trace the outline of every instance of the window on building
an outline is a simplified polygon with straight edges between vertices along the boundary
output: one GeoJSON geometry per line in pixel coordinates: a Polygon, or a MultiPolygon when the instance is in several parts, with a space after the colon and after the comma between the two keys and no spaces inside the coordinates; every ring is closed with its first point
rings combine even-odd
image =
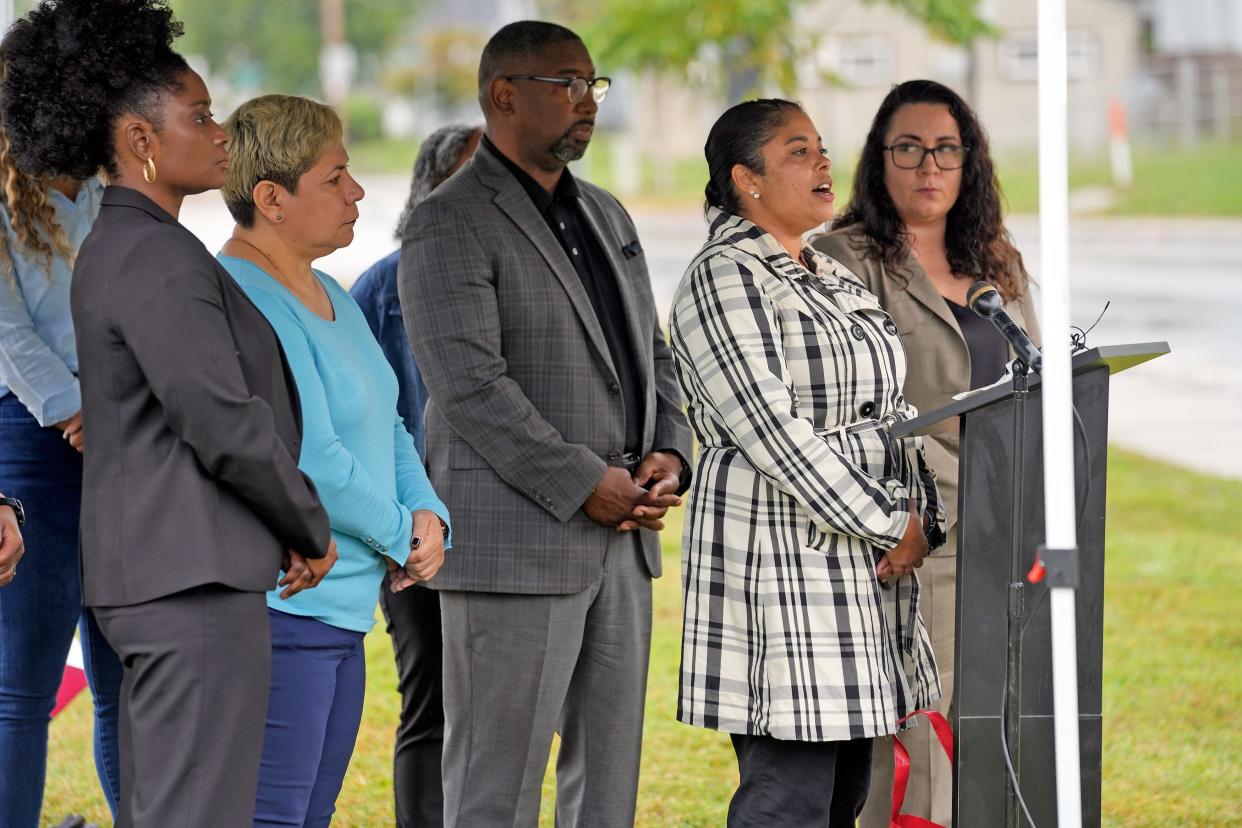
{"type": "MultiPolygon", "coordinates": [[[[1003,79],[1013,82],[1034,82],[1038,75],[1038,49],[1037,38],[1034,33],[1012,34],[1002,39],[997,46],[997,71],[1003,79]]],[[[1067,76],[1069,80],[1081,80],[1098,76],[1100,69],[1100,42],[1093,32],[1081,30],[1072,30],[1067,32],[1066,46],[1067,76]]]]}
{"type": "Polygon", "coordinates": [[[858,36],[826,39],[820,49],[818,55],[820,68],[834,75],[847,84],[858,87],[888,86],[894,82],[896,61],[893,44],[889,39],[881,36],[858,36]]]}

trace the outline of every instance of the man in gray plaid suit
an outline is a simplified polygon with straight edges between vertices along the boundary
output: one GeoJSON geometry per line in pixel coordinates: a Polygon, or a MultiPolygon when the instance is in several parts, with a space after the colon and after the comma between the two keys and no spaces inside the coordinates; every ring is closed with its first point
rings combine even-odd
{"type": "Polygon", "coordinates": [[[609,80],[598,76],[582,40],[562,26],[527,21],[503,27],[484,48],[479,71],[480,99],[488,126],[474,159],[419,206],[402,242],[400,292],[409,339],[429,390],[426,458],[432,480],[454,517],[455,548],[430,586],[440,590],[444,641],[444,824],[452,826],[535,826],[553,731],[559,731],[557,819],[560,826],[633,825],[651,625],[651,579],[661,573],[657,531],[665,511],[688,486],[690,441],[669,350],[659,327],[644,259],[632,222],[615,197],[572,176],[565,166],[585,152],[609,80]]]}

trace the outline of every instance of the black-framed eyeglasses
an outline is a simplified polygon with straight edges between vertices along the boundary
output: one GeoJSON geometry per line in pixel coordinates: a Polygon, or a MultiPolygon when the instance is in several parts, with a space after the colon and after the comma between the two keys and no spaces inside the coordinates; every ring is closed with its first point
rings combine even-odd
{"type": "Polygon", "coordinates": [[[571,104],[577,104],[583,99],[589,88],[596,103],[602,103],[610,90],[611,79],[607,77],[586,78],[579,76],[571,78],[548,76],[524,75],[509,75],[504,78],[511,81],[520,79],[560,85],[566,87],[571,104]]]}
{"type": "Polygon", "coordinates": [[[927,155],[930,153],[939,170],[955,170],[963,166],[969,147],[950,143],[941,144],[930,148],[910,143],[902,143],[882,147],[882,149],[890,152],[894,165],[902,169],[917,169],[922,166],[927,155]]]}

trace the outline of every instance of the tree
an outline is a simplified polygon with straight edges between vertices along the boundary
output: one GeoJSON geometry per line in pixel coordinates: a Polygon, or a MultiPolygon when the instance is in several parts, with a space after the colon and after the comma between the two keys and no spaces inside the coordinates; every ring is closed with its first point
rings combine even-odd
{"type": "MultiPolygon", "coordinates": [[[[811,0],[600,0],[583,26],[582,34],[600,65],[667,72],[689,78],[694,67],[705,61],[718,61],[726,68],[733,98],[774,86],[791,95],[797,84],[798,68],[816,46],[816,34],[797,28],[798,9],[809,4],[811,0]]],[[[977,14],[978,0],[865,0],[891,4],[925,24],[933,34],[951,42],[964,44],[991,29],[977,14]]]]}
{"type": "MultiPolygon", "coordinates": [[[[319,3],[299,0],[172,0],[171,7],[185,26],[185,36],[176,44],[180,52],[205,56],[213,73],[224,73],[240,85],[254,86],[265,91],[320,95],[319,66],[321,35],[319,3]]],[[[415,0],[351,0],[347,5],[346,38],[360,56],[359,67],[363,79],[377,72],[380,59],[398,39],[405,25],[421,5],[415,0]]]]}

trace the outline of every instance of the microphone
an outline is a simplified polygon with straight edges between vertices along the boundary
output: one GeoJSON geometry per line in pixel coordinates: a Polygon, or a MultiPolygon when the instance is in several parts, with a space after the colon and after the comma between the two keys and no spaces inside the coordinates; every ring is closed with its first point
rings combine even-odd
{"type": "Polygon", "coordinates": [[[967,303],[971,310],[981,317],[990,320],[993,324],[1011,345],[1016,355],[1035,373],[1041,373],[1042,359],[1041,354],[1021,327],[1017,325],[1004,310],[1002,298],[993,285],[981,280],[973,284],[967,293],[967,303]]]}

